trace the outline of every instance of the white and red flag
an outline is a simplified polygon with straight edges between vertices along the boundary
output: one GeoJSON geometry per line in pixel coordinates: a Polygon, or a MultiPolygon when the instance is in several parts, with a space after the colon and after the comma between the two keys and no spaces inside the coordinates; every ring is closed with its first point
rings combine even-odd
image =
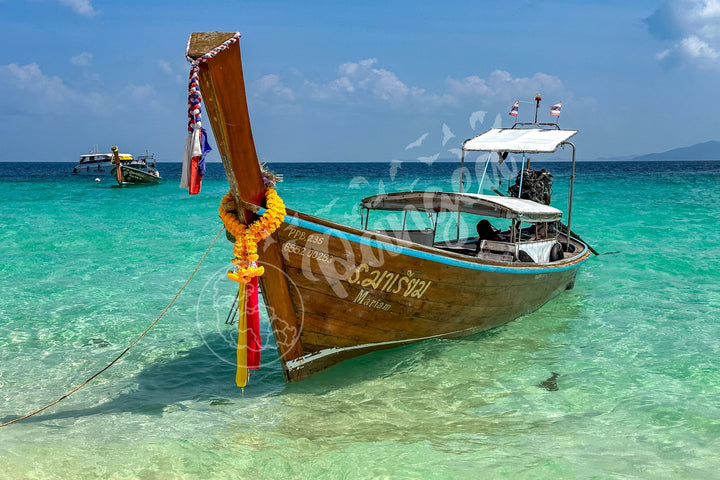
{"type": "Polygon", "coordinates": [[[509,111],[509,115],[517,117],[518,116],[519,102],[520,101],[516,101],[513,105],[510,112],[509,111]]]}

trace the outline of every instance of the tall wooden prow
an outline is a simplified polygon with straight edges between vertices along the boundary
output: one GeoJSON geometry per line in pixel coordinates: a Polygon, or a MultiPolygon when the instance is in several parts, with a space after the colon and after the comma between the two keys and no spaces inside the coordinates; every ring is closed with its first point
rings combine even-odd
{"type": "MultiPolygon", "coordinates": [[[[212,62],[202,62],[199,66],[200,85],[206,112],[210,121],[232,193],[236,199],[259,206],[264,198],[265,189],[256,151],[249,117],[239,44],[235,42],[212,58],[212,62]]],[[[206,32],[191,34],[187,53],[189,58],[197,59],[234,36],[234,33],[206,32]]],[[[248,222],[252,212],[246,212],[248,222]]]]}
{"type": "MultiPolygon", "coordinates": [[[[266,190],[254,142],[250,121],[239,45],[239,41],[225,42],[239,35],[235,33],[205,32],[192,34],[188,43],[187,58],[196,60],[225,43],[227,48],[221,49],[209,58],[201,60],[198,65],[200,85],[205,112],[209,118],[231,191],[238,206],[238,216],[249,223],[256,217],[252,210],[240,211],[242,204],[263,205],[266,190]]],[[[282,271],[282,254],[274,234],[259,245],[260,263],[265,266],[265,273],[260,279],[261,287],[279,353],[284,361],[303,356],[303,349],[299,339],[302,319],[298,317],[292,305],[288,282],[282,271]]],[[[298,380],[290,377],[283,361],[284,372],[289,380],[298,380]]]]}

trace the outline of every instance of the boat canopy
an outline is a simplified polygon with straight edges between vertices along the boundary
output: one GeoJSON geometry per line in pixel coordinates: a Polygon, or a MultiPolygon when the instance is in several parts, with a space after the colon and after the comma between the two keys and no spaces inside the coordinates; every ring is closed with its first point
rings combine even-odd
{"type": "Polygon", "coordinates": [[[481,194],[446,192],[398,192],[394,193],[380,194],[365,198],[361,202],[361,207],[372,210],[401,211],[405,210],[427,212],[461,212],[497,218],[509,218],[531,223],[548,222],[560,220],[562,216],[562,212],[556,208],[534,202],[530,200],[481,194]]]}
{"type": "Polygon", "coordinates": [[[477,151],[523,153],[552,153],[563,143],[576,134],[577,130],[544,129],[538,128],[524,129],[500,128],[493,128],[478,136],[467,140],[463,144],[463,151],[477,151]]]}

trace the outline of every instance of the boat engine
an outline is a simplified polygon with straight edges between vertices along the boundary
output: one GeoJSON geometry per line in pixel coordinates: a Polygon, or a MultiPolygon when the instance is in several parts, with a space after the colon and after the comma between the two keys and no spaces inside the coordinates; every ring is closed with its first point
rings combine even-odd
{"type": "Polygon", "coordinates": [[[550,205],[552,190],[553,177],[548,170],[544,169],[536,170],[532,170],[526,167],[523,171],[519,172],[515,180],[515,184],[508,187],[508,193],[513,197],[518,197],[518,192],[520,192],[520,198],[527,199],[546,205],[550,205]],[[519,188],[522,181],[522,189],[519,188]]]}

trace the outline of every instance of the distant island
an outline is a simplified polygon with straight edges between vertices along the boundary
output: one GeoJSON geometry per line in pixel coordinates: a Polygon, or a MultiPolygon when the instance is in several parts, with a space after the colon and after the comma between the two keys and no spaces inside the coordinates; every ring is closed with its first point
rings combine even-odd
{"type": "MultiPolygon", "coordinates": [[[[629,155],[609,157],[601,157],[593,159],[582,158],[581,161],[616,162],[624,161],[633,162],[656,161],[720,161],[720,141],[708,141],[703,143],[699,143],[694,145],[672,149],[664,152],[636,155],[629,155]]],[[[439,158],[429,163],[440,162],[457,162],[458,158],[439,158]]],[[[540,160],[541,161],[569,161],[569,159],[556,160],[551,158],[540,160]]],[[[423,161],[416,159],[407,159],[403,161],[414,162],[423,161]]]]}
{"type": "Polygon", "coordinates": [[[716,161],[720,160],[720,141],[710,141],[689,146],[673,149],[663,152],[646,154],[642,155],[607,158],[599,158],[598,161],[700,161],[704,160],[711,161],[716,161]]]}

